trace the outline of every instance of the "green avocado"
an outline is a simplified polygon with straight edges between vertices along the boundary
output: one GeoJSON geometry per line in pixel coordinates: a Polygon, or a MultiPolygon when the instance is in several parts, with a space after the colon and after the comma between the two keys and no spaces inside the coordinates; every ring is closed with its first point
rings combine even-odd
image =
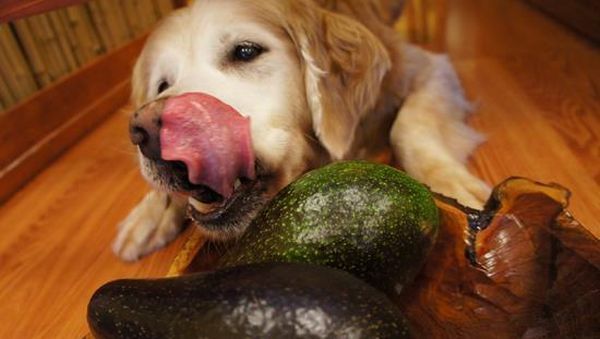
{"type": "Polygon", "coordinates": [[[349,161],[335,163],[307,173],[281,191],[259,214],[253,221],[246,232],[222,258],[219,265],[223,267],[265,262],[301,262],[329,266],[347,271],[377,287],[389,295],[399,294],[404,286],[412,281],[418,272],[434,242],[439,224],[438,210],[429,189],[403,172],[389,166],[361,161],[349,161]]]}
{"type": "Polygon", "coordinates": [[[282,264],[273,263],[241,266],[185,276],[152,280],[119,280],[106,284],[96,291],[88,306],[88,323],[95,338],[227,338],[409,338],[408,324],[400,312],[383,293],[345,272],[322,266],[292,263],[282,264]]]}

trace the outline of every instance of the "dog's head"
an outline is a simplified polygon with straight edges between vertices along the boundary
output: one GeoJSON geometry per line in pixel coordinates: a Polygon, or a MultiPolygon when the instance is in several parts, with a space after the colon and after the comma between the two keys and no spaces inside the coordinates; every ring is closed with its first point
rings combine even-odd
{"type": "Polygon", "coordinates": [[[133,78],[133,99],[138,109],[131,118],[130,130],[133,143],[137,145],[143,174],[157,188],[189,197],[189,216],[214,237],[225,238],[242,232],[256,212],[270,197],[300,174],[329,160],[344,158],[352,146],[355,131],[361,119],[374,106],[384,76],[390,66],[389,58],[383,46],[366,28],[354,20],[323,9],[310,0],[198,0],[192,7],[179,10],[165,20],[150,37],[135,67],[133,78]]]}

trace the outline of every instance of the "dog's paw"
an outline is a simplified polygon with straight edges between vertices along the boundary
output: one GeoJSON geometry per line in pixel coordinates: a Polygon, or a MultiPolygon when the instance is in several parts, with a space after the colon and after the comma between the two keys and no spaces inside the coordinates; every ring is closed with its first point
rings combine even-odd
{"type": "Polygon", "coordinates": [[[446,167],[443,171],[432,178],[428,178],[425,183],[430,186],[431,190],[449,197],[457,199],[459,203],[468,206],[472,208],[481,209],[489,197],[491,192],[490,186],[470,173],[464,166],[454,166],[452,167],[446,167]]]}
{"type": "Polygon", "coordinates": [[[152,191],[145,196],[145,197],[118,226],[118,233],[112,247],[115,254],[124,260],[129,261],[133,261],[162,247],[177,236],[181,229],[185,218],[185,204],[172,198],[167,194],[162,192],[152,191]]]}

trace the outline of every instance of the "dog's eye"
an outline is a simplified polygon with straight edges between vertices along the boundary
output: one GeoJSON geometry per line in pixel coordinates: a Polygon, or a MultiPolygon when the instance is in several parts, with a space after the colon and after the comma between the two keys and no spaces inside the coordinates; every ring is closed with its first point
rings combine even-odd
{"type": "Polygon", "coordinates": [[[161,80],[158,85],[157,94],[159,94],[163,92],[169,88],[170,86],[170,84],[165,80],[161,80]]]}
{"type": "Polygon", "coordinates": [[[250,42],[242,42],[235,46],[232,55],[232,59],[235,61],[247,62],[251,61],[257,57],[264,52],[264,48],[256,43],[250,42]]]}

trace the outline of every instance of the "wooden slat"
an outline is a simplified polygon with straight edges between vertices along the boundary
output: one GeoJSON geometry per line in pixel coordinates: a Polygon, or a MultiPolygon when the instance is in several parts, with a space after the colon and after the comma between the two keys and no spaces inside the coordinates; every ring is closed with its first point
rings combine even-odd
{"type": "MultiPolygon", "coordinates": [[[[1,73],[4,73],[0,71],[0,101],[2,101],[3,105],[9,106],[13,105],[16,101],[16,96],[13,92],[6,80],[4,75],[1,73]]],[[[0,57],[3,57],[2,52],[0,49],[0,57]]]]}
{"type": "Polygon", "coordinates": [[[107,20],[108,28],[115,44],[115,46],[119,46],[131,39],[132,35],[128,26],[122,9],[119,5],[119,0],[103,0],[98,2],[104,13],[105,19],[107,20]]]}
{"type": "Polygon", "coordinates": [[[140,13],[139,16],[141,22],[142,28],[146,29],[152,25],[157,19],[154,10],[153,6],[152,1],[137,0],[139,1],[134,1],[138,12],[140,13]]]}
{"type": "MultiPolygon", "coordinates": [[[[0,4],[0,23],[10,21],[29,16],[57,9],[63,7],[84,3],[91,0],[9,0],[3,0],[0,4]]],[[[177,8],[182,7],[187,5],[187,0],[172,0],[171,2],[173,7],[177,8]]],[[[168,8],[168,5],[162,5],[161,8],[168,8]]]]}
{"type": "Polygon", "coordinates": [[[90,16],[95,29],[98,33],[103,46],[105,50],[111,50],[116,44],[111,34],[107,23],[106,19],[98,0],[94,1],[90,1],[86,6],[89,10],[90,16]]]}
{"type": "Polygon", "coordinates": [[[60,45],[57,34],[50,24],[49,18],[49,14],[43,14],[26,19],[30,22],[30,27],[32,27],[36,40],[37,45],[42,51],[44,62],[52,80],[54,81],[68,74],[70,70],[61,51],[60,45]]]}
{"type": "Polygon", "coordinates": [[[1,59],[3,60],[3,69],[7,71],[8,75],[12,80],[11,88],[18,93],[18,99],[22,99],[36,91],[38,88],[31,71],[15,37],[9,25],[8,24],[0,25],[0,41],[1,43],[0,50],[3,50],[4,55],[1,59]]]}
{"type": "Polygon", "coordinates": [[[129,0],[131,1],[126,1],[119,3],[125,15],[126,21],[127,19],[127,24],[132,33],[136,34],[144,28],[142,16],[139,13],[139,8],[137,0],[129,0]]]}
{"type": "Polygon", "coordinates": [[[62,22],[61,13],[57,11],[47,14],[51,25],[54,28],[60,49],[62,55],[69,68],[71,71],[77,69],[79,65],[73,50],[67,26],[62,22]]]}
{"type": "Polygon", "coordinates": [[[32,15],[45,12],[56,9],[85,2],[89,0],[50,0],[52,1],[44,0],[5,0],[0,3],[0,22],[5,22],[32,15]]]}
{"type": "Polygon", "coordinates": [[[25,19],[19,20],[13,23],[19,39],[29,60],[30,65],[35,78],[38,85],[43,87],[51,83],[51,79],[45,64],[44,61],[46,59],[43,55],[41,48],[37,43],[29,21],[25,19]]]}
{"type": "Polygon", "coordinates": [[[94,125],[127,101],[129,90],[128,79],[135,59],[141,49],[145,38],[143,37],[90,64],[68,77],[40,92],[27,101],[0,115],[0,141],[4,145],[0,149],[0,203],[7,198],[64,150],[90,130],[94,125]]]}
{"type": "Polygon", "coordinates": [[[525,0],[563,23],[596,42],[600,44],[600,2],[591,0],[571,0],[567,1],[561,0],[525,0]]]}
{"type": "Polygon", "coordinates": [[[82,56],[81,64],[85,64],[96,56],[102,54],[105,50],[99,35],[94,28],[89,12],[86,10],[86,6],[79,6],[77,7],[72,7],[65,10],[67,16],[68,16],[70,24],[75,35],[75,40],[82,56]]]}
{"type": "Polygon", "coordinates": [[[94,290],[109,280],[127,277],[160,277],[166,273],[170,263],[181,244],[182,238],[165,250],[136,263],[124,263],[110,251],[110,243],[114,239],[117,224],[134,204],[142,198],[148,187],[140,175],[135,163],[134,153],[127,136],[127,115],[117,112],[107,119],[34,179],[22,190],[0,208],[0,318],[0,339],[81,339],[88,330],[86,322],[86,305],[94,290]]]}

